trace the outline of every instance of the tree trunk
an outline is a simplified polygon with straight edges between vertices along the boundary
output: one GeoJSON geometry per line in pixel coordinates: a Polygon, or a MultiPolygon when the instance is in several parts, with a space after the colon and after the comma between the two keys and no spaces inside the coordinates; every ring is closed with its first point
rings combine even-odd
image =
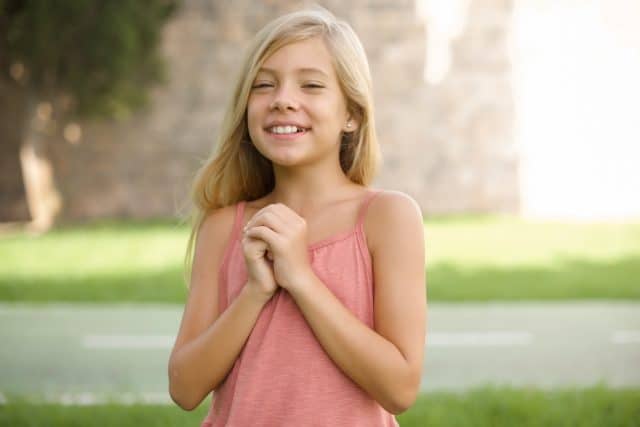
{"type": "Polygon", "coordinates": [[[32,218],[29,228],[34,231],[41,232],[48,230],[54,223],[61,210],[62,204],[62,199],[55,183],[53,168],[48,156],[47,147],[47,140],[49,136],[46,131],[48,119],[38,112],[39,100],[34,94],[30,93],[26,98],[25,116],[20,156],[29,210],[32,218]]]}

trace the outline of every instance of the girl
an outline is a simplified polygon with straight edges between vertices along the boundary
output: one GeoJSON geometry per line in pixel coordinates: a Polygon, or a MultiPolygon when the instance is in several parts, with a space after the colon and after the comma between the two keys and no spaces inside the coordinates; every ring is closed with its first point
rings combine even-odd
{"type": "Polygon", "coordinates": [[[259,31],[251,45],[220,132],[216,153],[198,172],[193,191],[196,208],[185,265],[195,245],[188,300],[168,366],[170,396],[182,409],[193,410],[213,390],[212,404],[202,426],[340,426],[398,426],[395,417],[414,403],[420,385],[426,327],[425,257],[422,214],[415,201],[403,193],[369,189],[378,157],[369,69],[363,47],[351,27],[322,8],[283,15],[259,31]]]}

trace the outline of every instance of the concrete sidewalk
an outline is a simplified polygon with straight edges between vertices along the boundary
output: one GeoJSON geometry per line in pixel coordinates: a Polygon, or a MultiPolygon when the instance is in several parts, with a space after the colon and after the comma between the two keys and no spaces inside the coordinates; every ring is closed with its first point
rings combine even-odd
{"type": "MultiPolygon", "coordinates": [[[[422,390],[426,391],[441,390],[461,390],[483,385],[534,386],[544,388],[594,385],[600,381],[612,387],[640,387],[640,303],[600,301],[596,302],[492,303],[429,303],[428,329],[422,390]]],[[[58,304],[52,305],[0,304],[0,394],[30,396],[61,401],[90,403],[112,395],[126,401],[168,402],[167,361],[184,308],[173,305],[114,305],[58,304]]]]}

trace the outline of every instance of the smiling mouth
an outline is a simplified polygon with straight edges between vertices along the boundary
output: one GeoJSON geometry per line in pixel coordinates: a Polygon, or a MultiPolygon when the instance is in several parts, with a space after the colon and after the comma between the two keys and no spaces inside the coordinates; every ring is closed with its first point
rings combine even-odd
{"type": "Polygon", "coordinates": [[[269,128],[265,128],[267,132],[273,135],[281,136],[294,135],[300,135],[308,132],[311,128],[304,128],[296,126],[292,126],[286,125],[288,126],[273,126],[269,128]]]}

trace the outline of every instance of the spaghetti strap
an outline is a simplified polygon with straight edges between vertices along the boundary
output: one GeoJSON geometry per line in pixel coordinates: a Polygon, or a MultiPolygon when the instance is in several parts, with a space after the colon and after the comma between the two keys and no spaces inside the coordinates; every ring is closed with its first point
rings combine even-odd
{"type": "Polygon", "coordinates": [[[233,228],[232,239],[236,237],[240,231],[244,217],[244,212],[246,201],[242,200],[242,201],[238,202],[236,206],[236,210],[233,228]]]}
{"type": "Polygon", "coordinates": [[[221,270],[226,269],[226,264],[228,263],[230,255],[235,245],[235,243],[240,237],[240,233],[242,225],[244,214],[244,210],[246,201],[242,200],[236,204],[234,222],[232,228],[231,233],[228,244],[225,250],[221,265],[221,270]]]}
{"type": "Polygon", "coordinates": [[[234,221],[229,241],[224,251],[224,253],[218,272],[218,281],[219,285],[218,296],[218,313],[222,313],[226,308],[228,304],[228,300],[227,277],[229,265],[235,247],[240,236],[239,235],[243,220],[246,201],[242,200],[236,204],[234,221]]]}
{"type": "Polygon", "coordinates": [[[366,197],[364,201],[361,204],[359,211],[356,225],[359,227],[363,226],[364,219],[370,203],[374,197],[383,192],[383,190],[372,190],[366,197]]]}

